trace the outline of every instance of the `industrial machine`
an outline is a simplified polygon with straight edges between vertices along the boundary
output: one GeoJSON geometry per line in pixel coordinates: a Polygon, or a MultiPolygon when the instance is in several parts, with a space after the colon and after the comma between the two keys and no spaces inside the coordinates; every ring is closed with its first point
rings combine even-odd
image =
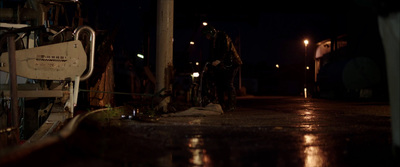
{"type": "MultiPolygon", "coordinates": [[[[26,139],[30,137],[46,119],[52,109],[56,105],[62,105],[62,108],[69,113],[69,117],[73,116],[75,107],[78,100],[79,82],[88,79],[92,74],[94,65],[95,33],[91,27],[82,25],[80,14],[80,2],[77,0],[15,0],[13,4],[8,4],[13,8],[1,8],[0,12],[0,118],[0,134],[5,132],[14,130],[21,131],[21,139],[26,139]],[[74,17],[68,18],[67,6],[73,9],[74,17]],[[13,106],[12,98],[17,99],[18,107],[13,106]],[[15,116],[11,112],[19,112],[15,116]],[[15,126],[15,120],[20,121],[15,126]],[[12,90],[14,85],[17,90],[12,90]],[[11,110],[13,107],[18,109],[11,110]]],[[[0,1],[2,6],[5,2],[0,1]]]]}

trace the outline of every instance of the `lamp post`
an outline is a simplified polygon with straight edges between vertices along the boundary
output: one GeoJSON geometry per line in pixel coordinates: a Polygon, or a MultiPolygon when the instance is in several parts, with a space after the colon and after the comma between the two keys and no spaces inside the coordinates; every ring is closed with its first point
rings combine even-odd
{"type": "Polygon", "coordinates": [[[304,63],[304,71],[305,69],[304,76],[304,97],[307,98],[307,58],[306,60],[307,54],[307,46],[309,42],[306,38],[304,41],[305,46],[305,50],[304,63]]]}

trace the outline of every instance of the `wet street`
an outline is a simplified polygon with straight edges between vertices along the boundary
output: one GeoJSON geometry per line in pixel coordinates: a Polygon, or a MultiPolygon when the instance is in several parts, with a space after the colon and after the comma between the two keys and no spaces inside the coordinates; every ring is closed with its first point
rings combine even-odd
{"type": "Polygon", "coordinates": [[[309,167],[386,166],[397,166],[392,157],[390,118],[389,104],[385,102],[349,102],[318,99],[306,99],[299,97],[239,97],[238,102],[238,107],[236,111],[221,115],[199,116],[165,116],[156,121],[135,121],[118,119],[119,115],[112,119],[104,120],[102,116],[90,116],[80,124],[77,131],[62,141],[31,153],[22,159],[17,160],[16,164],[22,165],[69,166],[190,166],[247,166],[309,167]]]}

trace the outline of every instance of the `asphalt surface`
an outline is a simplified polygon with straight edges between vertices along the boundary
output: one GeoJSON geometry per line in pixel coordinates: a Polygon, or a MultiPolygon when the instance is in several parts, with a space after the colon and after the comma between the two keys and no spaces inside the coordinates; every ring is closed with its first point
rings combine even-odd
{"type": "Polygon", "coordinates": [[[355,102],[318,99],[306,99],[299,97],[239,97],[236,111],[222,114],[198,115],[165,115],[157,119],[139,120],[119,119],[120,115],[116,114],[106,117],[104,112],[89,117],[83,121],[72,135],[46,147],[32,151],[18,159],[5,161],[0,166],[17,165],[68,166],[190,166],[250,166],[309,167],[386,166],[398,166],[397,159],[393,158],[391,139],[390,114],[388,102],[359,101],[355,102]]]}

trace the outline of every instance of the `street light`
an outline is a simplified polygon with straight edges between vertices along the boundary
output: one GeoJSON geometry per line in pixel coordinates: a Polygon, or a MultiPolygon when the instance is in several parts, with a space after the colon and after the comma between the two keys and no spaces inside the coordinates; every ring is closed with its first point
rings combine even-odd
{"type": "Polygon", "coordinates": [[[140,53],[138,53],[137,56],[138,57],[141,59],[144,59],[144,55],[140,53]]]}
{"type": "Polygon", "coordinates": [[[303,41],[305,42],[304,43],[306,47],[307,47],[307,46],[309,42],[307,39],[303,41]]]}
{"type": "Polygon", "coordinates": [[[192,75],[192,77],[199,77],[200,76],[199,72],[193,72],[192,75]]]}
{"type": "Polygon", "coordinates": [[[309,42],[306,38],[304,41],[305,47],[305,52],[304,61],[304,65],[305,69],[303,70],[305,70],[304,75],[304,97],[307,98],[307,66],[308,68],[307,64],[307,60],[306,62],[307,58],[306,60],[307,54],[307,46],[309,42]]]}

